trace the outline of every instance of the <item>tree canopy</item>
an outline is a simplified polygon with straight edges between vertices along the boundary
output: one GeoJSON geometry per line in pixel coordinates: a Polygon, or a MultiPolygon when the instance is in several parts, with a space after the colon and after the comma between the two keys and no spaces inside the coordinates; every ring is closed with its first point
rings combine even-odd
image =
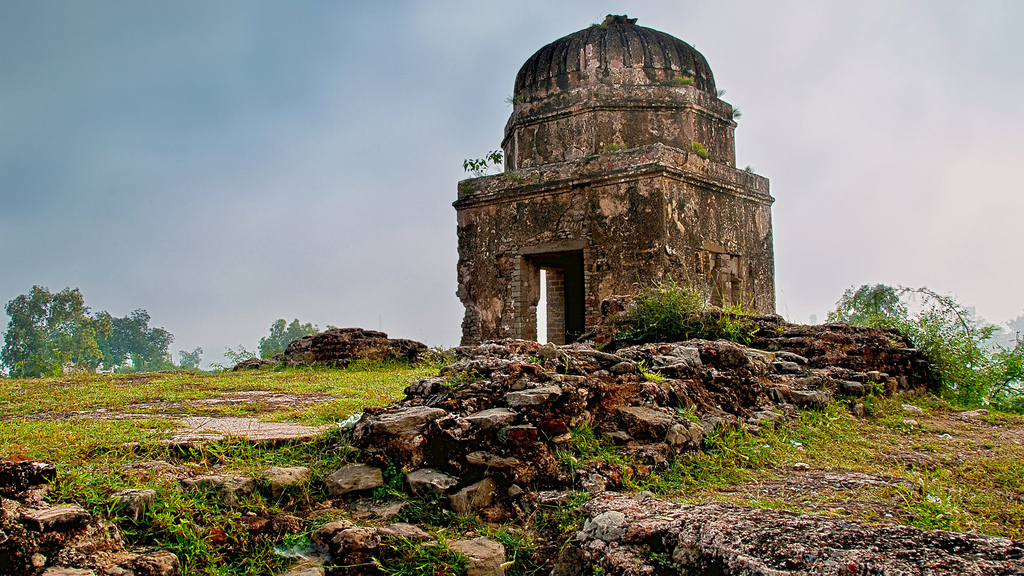
{"type": "Polygon", "coordinates": [[[136,370],[143,371],[161,370],[174,367],[168,349],[174,336],[162,328],[152,328],[148,326],[151,317],[146,310],[138,309],[123,318],[114,317],[106,311],[96,314],[96,320],[110,327],[97,335],[97,343],[103,354],[104,367],[111,368],[126,366],[129,362],[136,370]]]}
{"type": "Polygon", "coordinates": [[[60,374],[69,367],[80,370],[93,370],[101,366],[110,370],[130,366],[137,370],[157,370],[173,366],[168,349],[174,337],[166,329],[149,327],[150,315],[144,310],[139,309],[120,319],[105,311],[91,315],[78,288],[67,288],[54,294],[45,287],[34,286],[29,293],[20,295],[8,302],[5,309],[10,318],[0,359],[12,377],[35,377],[60,374]]]}
{"type": "Polygon", "coordinates": [[[261,358],[268,358],[284,351],[292,341],[305,336],[318,334],[319,330],[316,326],[310,323],[302,324],[296,317],[290,324],[284,319],[277,319],[270,328],[270,335],[260,339],[259,350],[261,358]]]}

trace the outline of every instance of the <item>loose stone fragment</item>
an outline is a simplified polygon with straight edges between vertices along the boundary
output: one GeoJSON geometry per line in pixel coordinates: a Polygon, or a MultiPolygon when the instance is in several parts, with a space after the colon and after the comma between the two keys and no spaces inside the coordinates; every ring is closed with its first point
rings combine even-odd
{"type": "Polygon", "coordinates": [[[150,506],[155,502],[157,494],[155,490],[149,489],[140,490],[134,489],[129,489],[114,493],[113,498],[114,510],[121,510],[130,518],[134,521],[138,521],[145,509],[150,506]]]}
{"type": "Polygon", "coordinates": [[[352,492],[374,489],[383,485],[383,476],[380,469],[364,464],[349,464],[337,470],[324,480],[329,493],[335,496],[340,496],[352,492]]]}
{"type": "Polygon", "coordinates": [[[845,394],[852,396],[864,396],[868,394],[872,391],[872,386],[869,384],[853,381],[843,381],[840,385],[840,391],[845,394]]]}
{"type": "Polygon", "coordinates": [[[515,412],[506,408],[493,408],[465,416],[465,419],[475,425],[485,429],[500,428],[513,422],[516,418],[518,414],[515,412]]]}
{"type": "Polygon", "coordinates": [[[454,477],[431,468],[422,468],[414,471],[405,476],[411,490],[415,493],[421,493],[427,491],[432,491],[436,493],[442,494],[458,484],[458,479],[454,477]]]}
{"type": "Polygon", "coordinates": [[[92,518],[83,508],[77,505],[61,505],[50,508],[42,509],[30,509],[22,512],[22,520],[27,529],[39,532],[61,532],[81,528],[92,518]]]}
{"type": "Polygon", "coordinates": [[[424,406],[415,406],[381,414],[370,425],[371,432],[401,436],[414,434],[420,431],[430,422],[446,415],[446,410],[424,406]]]}
{"type": "Polygon", "coordinates": [[[831,400],[831,396],[827,390],[794,390],[791,392],[793,404],[803,407],[825,407],[831,400]]]}
{"type": "Polygon", "coordinates": [[[452,509],[459,513],[466,514],[478,509],[486,507],[492,503],[494,494],[496,489],[496,484],[494,480],[488,477],[477,483],[467,487],[452,495],[449,498],[452,509]]]}
{"type": "Polygon", "coordinates": [[[488,452],[479,451],[468,454],[466,457],[467,462],[475,466],[481,466],[491,468],[509,468],[517,466],[522,462],[519,459],[502,457],[488,452]]]}
{"type": "Polygon", "coordinates": [[[382,537],[398,538],[415,541],[430,540],[431,538],[430,534],[416,526],[405,523],[395,523],[377,529],[377,533],[382,537]]]}
{"type": "Polygon", "coordinates": [[[505,572],[503,565],[506,559],[505,549],[503,544],[482,537],[469,540],[461,540],[448,543],[450,549],[457,551],[468,559],[468,565],[467,576],[504,576],[505,572]]]}
{"type": "Polygon", "coordinates": [[[311,473],[309,469],[305,467],[271,467],[263,472],[263,477],[269,484],[273,497],[280,497],[286,489],[303,484],[309,479],[311,473]]]}
{"type": "Polygon", "coordinates": [[[132,567],[137,576],[174,576],[178,574],[180,569],[180,564],[176,555],[168,551],[157,551],[138,556],[132,562],[132,567]]]}
{"type": "Polygon", "coordinates": [[[505,400],[508,405],[513,408],[543,404],[559,396],[563,393],[561,387],[557,386],[546,386],[509,393],[505,395],[505,400]]]}
{"type": "Polygon", "coordinates": [[[223,475],[207,475],[198,477],[182,479],[181,483],[187,490],[215,490],[224,504],[231,506],[237,504],[238,498],[252,493],[255,483],[253,479],[245,476],[223,475]]]}
{"type": "Polygon", "coordinates": [[[0,494],[9,495],[23,491],[32,486],[42,485],[51,483],[56,477],[56,467],[53,463],[35,460],[17,460],[5,459],[0,461],[0,494]]]}

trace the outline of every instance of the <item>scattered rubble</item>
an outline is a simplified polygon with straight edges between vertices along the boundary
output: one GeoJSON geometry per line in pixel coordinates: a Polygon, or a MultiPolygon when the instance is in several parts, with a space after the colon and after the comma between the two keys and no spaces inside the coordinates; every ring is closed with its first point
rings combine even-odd
{"type": "MultiPolygon", "coordinates": [[[[179,570],[177,557],[169,551],[129,550],[119,534],[105,519],[95,517],[77,504],[51,504],[44,499],[49,485],[56,477],[56,468],[53,464],[20,457],[7,457],[0,462],[0,574],[14,576],[38,575],[51,576],[95,576],[99,574],[120,574],[124,576],[175,576],[179,570]]],[[[130,496],[126,493],[115,496],[115,501],[130,507],[136,496],[145,499],[150,491],[131,491],[137,493],[130,496]]]]}
{"type": "MultiPolygon", "coordinates": [[[[565,497],[568,490],[586,490],[596,497],[583,508],[587,516],[573,541],[544,548],[561,551],[553,573],[560,576],[603,574],[664,574],[693,572],[755,574],[923,573],[916,566],[931,565],[940,573],[1020,574],[1024,561],[1020,542],[982,536],[923,531],[900,526],[870,526],[849,520],[755,509],[726,504],[685,505],[657,500],[645,492],[626,497],[615,494],[628,480],[652,474],[682,452],[704,450],[706,438],[721,427],[739,427],[754,433],[844,396],[855,414],[866,415],[861,396],[927,388],[932,378],[923,355],[890,333],[835,324],[813,327],[792,326],[767,316],[752,348],[724,340],[637,344],[598,350],[587,344],[556,346],[509,340],[456,349],[459,360],[407,386],[405,399],[389,406],[367,408],[351,430],[345,448],[360,459],[316,480],[306,468],[271,468],[263,472],[260,486],[277,496],[301,482],[322,482],[338,510],[347,509],[348,518],[319,527],[311,538],[331,556],[324,566],[301,564],[288,573],[293,576],[365,574],[399,554],[400,545],[441,546],[421,527],[394,521],[409,503],[400,499],[377,500],[370,496],[386,483],[393,489],[396,471],[404,472],[407,492],[435,499],[432,504],[489,522],[517,521],[565,497]],[[599,443],[620,458],[567,464],[576,440],[599,443]]],[[[40,488],[56,476],[53,466],[31,461],[0,461],[0,495],[4,496],[0,528],[7,537],[0,549],[31,575],[54,569],[48,558],[85,558],[60,551],[74,549],[77,539],[99,537],[102,521],[74,504],[48,505],[40,488]]],[[[126,470],[145,478],[174,478],[187,490],[204,490],[231,506],[259,487],[253,478],[225,474],[194,476],[185,469],[154,460],[126,470]]],[[[319,363],[330,354],[406,354],[415,349],[370,331],[334,330],[305,339],[303,357],[319,363]]],[[[814,469],[798,461],[780,479],[763,482],[758,489],[783,495],[808,487],[849,490],[898,484],[898,479],[814,469]]],[[[470,533],[446,545],[466,557],[470,575],[503,575],[508,564],[502,544],[470,533]]],[[[120,574],[169,576],[177,572],[177,559],[158,553],[125,553],[120,574]]],[[[152,490],[126,490],[112,495],[112,510],[136,520],[153,502],[152,490]]],[[[250,531],[300,532],[303,521],[277,522],[283,517],[241,516],[250,531]]],[[[63,560],[60,569],[96,570],[96,563],[63,560]]],[[[958,413],[959,421],[984,418],[984,411],[958,413]]],[[[927,467],[934,463],[911,463],[897,453],[895,460],[927,467]]]]}

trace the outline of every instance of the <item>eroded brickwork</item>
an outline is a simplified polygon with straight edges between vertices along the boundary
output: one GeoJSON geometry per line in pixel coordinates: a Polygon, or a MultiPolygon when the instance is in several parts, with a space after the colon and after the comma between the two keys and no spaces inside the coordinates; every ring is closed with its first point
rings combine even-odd
{"type": "Polygon", "coordinates": [[[548,340],[558,342],[575,338],[598,322],[600,301],[612,294],[635,293],[639,287],[668,277],[706,287],[716,304],[739,304],[766,314],[775,312],[774,269],[768,180],[735,167],[732,107],[718,98],[709,66],[695,49],[672,36],[638,26],[623,17],[610,17],[606,24],[585,29],[546,46],[527,62],[517,77],[513,111],[505,135],[506,173],[461,181],[457,202],[459,246],[459,296],[466,308],[462,344],[509,337],[537,340],[537,306],[542,289],[548,292],[548,340]],[[540,268],[550,269],[562,287],[540,286],[540,268]]]}

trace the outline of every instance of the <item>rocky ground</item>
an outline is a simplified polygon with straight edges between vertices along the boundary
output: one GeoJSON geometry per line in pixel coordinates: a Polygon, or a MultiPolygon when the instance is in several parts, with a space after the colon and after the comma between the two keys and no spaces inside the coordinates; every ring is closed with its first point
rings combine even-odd
{"type": "MultiPolygon", "coordinates": [[[[367,409],[347,433],[334,434],[322,450],[345,455],[347,463],[319,476],[303,466],[271,467],[257,475],[205,470],[164,462],[141,462],[138,474],[171,478],[181,491],[206,494],[225,507],[242,507],[252,494],[286,495],[298,484],[322,485],[323,501],[294,513],[245,513],[236,518],[252,534],[295,534],[308,530],[307,513],[335,511],[332,521],[318,523],[310,535],[313,548],[294,555],[304,558],[289,574],[397,574],[411,566],[462,565],[469,574],[1024,574],[1024,548],[1017,540],[916,528],[905,524],[957,527],[953,497],[934,493],[941,470],[969,471],[965,464],[984,461],[994,476],[1004,473],[987,454],[1020,442],[1022,428],[981,411],[926,411],[910,403],[880,418],[879,397],[925,392],[932,378],[924,357],[893,333],[838,325],[796,326],[762,317],[758,338],[748,347],[721,340],[646,344],[601,350],[582,344],[557,347],[515,340],[457,349],[458,360],[408,386],[404,401],[367,409]],[[855,466],[870,454],[885,457],[867,472],[828,466],[824,446],[802,446],[801,428],[831,427],[845,433],[874,420],[881,431],[861,444],[847,437],[835,439],[852,450],[843,466],[855,466]],[[725,461],[742,461],[757,474],[737,472],[740,482],[727,482],[704,471],[722,468],[725,461]],[[778,462],[768,453],[782,451],[804,461],[778,462]],[[922,471],[924,481],[909,480],[907,471],[922,471]],[[665,485],[685,476],[682,491],[665,485]],[[676,502],[654,496],[649,490],[688,501],[676,502]]],[[[5,477],[0,555],[8,555],[7,573],[86,574],[174,574],[176,569],[167,552],[128,547],[111,520],[66,502],[47,503],[45,485],[53,479],[52,466],[14,459],[3,465],[18,472],[5,477]]],[[[118,519],[146,514],[150,495],[138,490],[109,495],[118,519]]],[[[1018,478],[1001,481],[1006,513],[1019,514],[1021,495],[1018,478]]]]}

